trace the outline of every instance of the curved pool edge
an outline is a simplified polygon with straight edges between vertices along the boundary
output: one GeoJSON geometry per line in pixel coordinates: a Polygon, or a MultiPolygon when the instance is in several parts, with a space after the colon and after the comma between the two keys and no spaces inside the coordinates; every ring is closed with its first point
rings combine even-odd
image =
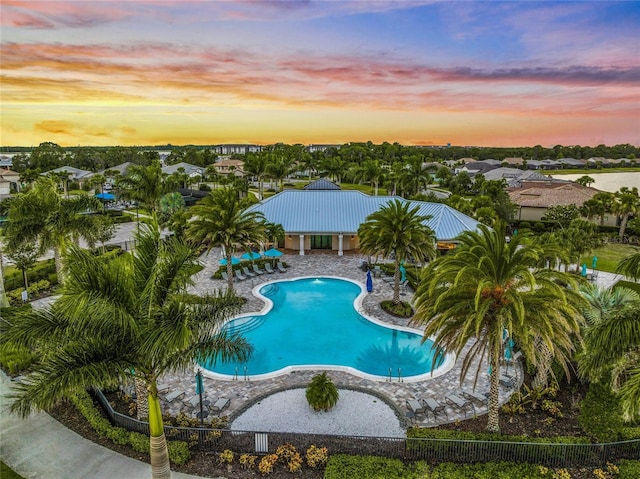
{"type": "MultiPolygon", "coordinates": [[[[398,376],[382,376],[369,374],[349,366],[317,364],[288,366],[268,373],[244,376],[240,370],[237,375],[217,373],[199,365],[194,368],[200,369],[203,375],[209,378],[226,381],[257,380],[269,380],[296,371],[324,370],[345,372],[364,379],[382,382],[396,382],[400,380],[407,383],[419,382],[439,377],[449,372],[455,366],[455,353],[446,353],[443,363],[437,368],[431,372],[422,374],[398,378],[398,376]]],[[[222,327],[230,321],[245,317],[264,316],[273,308],[273,301],[259,292],[261,289],[270,284],[296,281],[306,279],[331,279],[347,281],[360,287],[360,294],[354,299],[353,306],[356,312],[369,321],[377,325],[388,329],[401,331],[423,336],[424,331],[419,329],[396,325],[390,325],[370,315],[363,309],[362,304],[368,293],[364,284],[351,279],[337,276],[321,275],[309,275],[292,278],[276,279],[267,281],[253,287],[252,294],[266,303],[259,312],[249,312],[234,316],[224,323],[222,327]]],[[[427,338],[433,341],[432,337],[427,338]]]]}

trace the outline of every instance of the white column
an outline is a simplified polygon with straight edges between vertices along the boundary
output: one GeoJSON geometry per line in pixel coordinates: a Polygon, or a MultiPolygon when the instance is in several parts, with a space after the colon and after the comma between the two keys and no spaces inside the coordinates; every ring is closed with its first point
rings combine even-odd
{"type": "Polygon", "coordinates": [[[342,256],[343,254],[343,235],[341,232],[338,236],[339,241],[338,248],[338,256],[342,256]]]}
{"type": "Polygon", "coordinates": [[[299,255],[303,256],[304,254],[304,234],[300,234],[299,237],[299,255]]]}

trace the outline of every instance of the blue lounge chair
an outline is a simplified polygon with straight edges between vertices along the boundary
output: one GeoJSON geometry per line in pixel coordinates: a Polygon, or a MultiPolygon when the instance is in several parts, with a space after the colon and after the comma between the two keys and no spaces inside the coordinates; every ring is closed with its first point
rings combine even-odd
{"type": "Polygon", "coordinates": [[[269,274],[272,274],[276,272],[272,269],[271,264],[267,263],[265,263],[264,267],[266,272],[269,274]]]}
{"type": "Polygon", "coordinates": [[[286,269],[283,264],[284,263],[278,262],[277,265],[278,270],[282,273],[285,273],[286,271],[286,269]]]}
{"type": "Polygon", "coordinates": [[[265,271],[259,268],[257,264],[254,264],[252,268],[254,272],[258,275],[261,275],[265,273],[265,271]]]}
{"type": "Polygon", "coordinates": [[[246,277],[255,277],[256,275],[256,274],[249,271],[248,267],[245,266],[241,268],[243,272],[246,277]]]}
{"type": "Polygon", "coordinates": [[[244,281],[246,279],[245,275],[244,277],[240,271],[241,270],[235,270],[235,274],[236,278],[240,281],[244,281]]]}

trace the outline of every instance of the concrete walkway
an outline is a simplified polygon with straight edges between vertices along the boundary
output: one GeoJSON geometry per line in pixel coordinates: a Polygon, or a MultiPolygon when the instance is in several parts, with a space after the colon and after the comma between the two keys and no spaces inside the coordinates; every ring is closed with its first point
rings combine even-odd
{"type": "MultiPolygon", "coordinates": [[[[116,478],[129,479],[146,479],[151,477],[151,465],[125,456],[85,439],[67,428],[47,414],[38,412],[25,420],[7,411],[11,401],[5,396],[11,391],[11,382],[4,374],[0,372],[0,456],[5,463],[25,478],[52,479],[112,479],[116,478]]],[[[180,473],[172,472],[172,478],[181,479],[194,479],[199,477],[180,473]]]]}

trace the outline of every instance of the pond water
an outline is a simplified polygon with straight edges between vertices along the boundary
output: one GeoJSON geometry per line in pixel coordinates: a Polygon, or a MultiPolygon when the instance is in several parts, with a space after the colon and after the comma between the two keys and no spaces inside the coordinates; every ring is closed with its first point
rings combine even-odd
{"type": "Polygon", "coordinates": [[[602,191],[606,191],[614,193],[624,186],[629,188],[636,187],[640,190],[640,172],[588,172],[590,173],[581,174],[553,175],[554,178],[574,181],[579,178],[586,175],[592,177],[596,182],[590,185],[592,187],[602,191]]]}

